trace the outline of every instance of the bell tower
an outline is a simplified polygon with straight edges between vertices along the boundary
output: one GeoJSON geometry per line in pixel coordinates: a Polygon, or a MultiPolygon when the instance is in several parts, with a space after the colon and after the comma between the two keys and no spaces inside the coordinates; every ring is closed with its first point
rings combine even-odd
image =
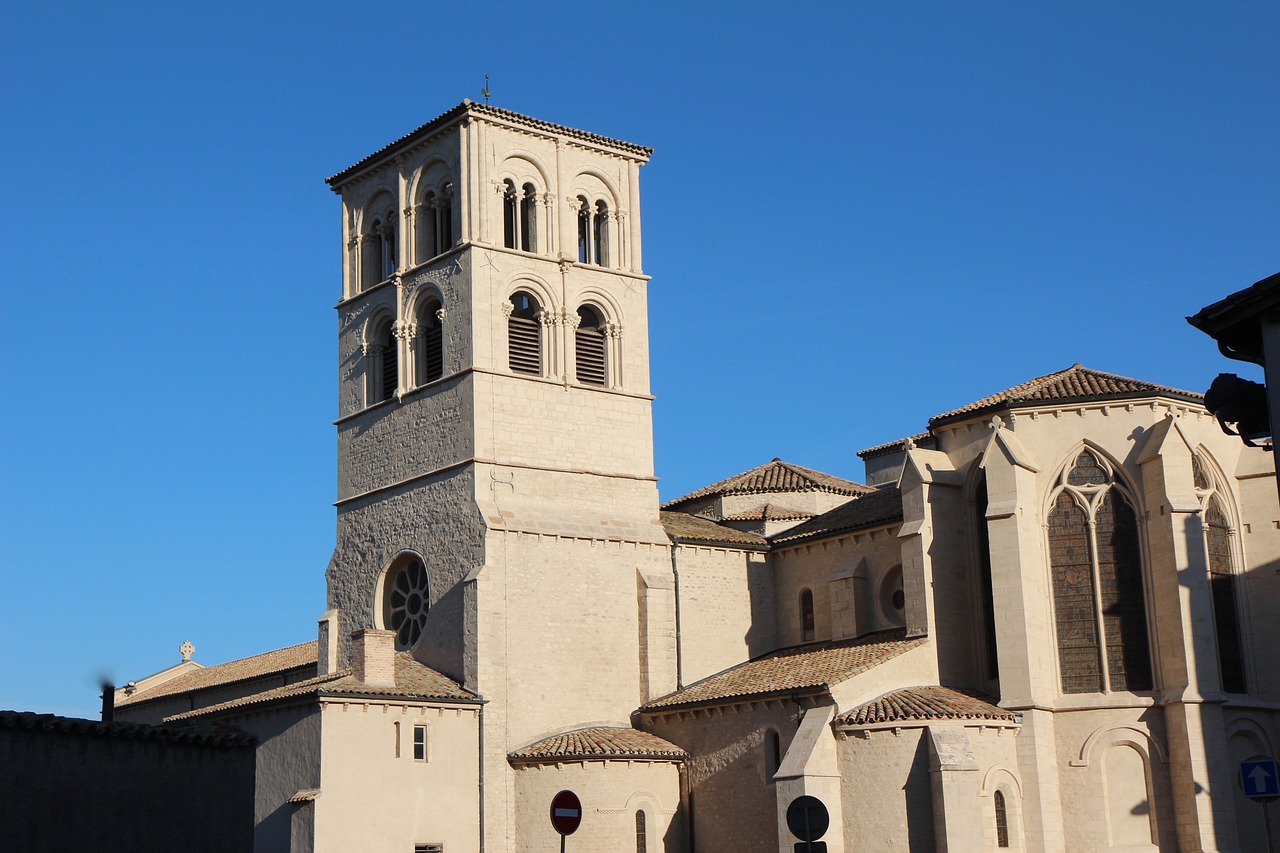
{"type": "MultiPolygon", "coordinates": [[[[344,276],[340,303],[337,542],[327,574],[329,608],[340,611],[343,636],[364,627],[394,629],[398,646],[489,699],[494,772],[505,768],[505,751],[539,732],[578,721],[623,720],[645,698],[674,688],[674,640],[641,620],[664,620],[671,608],[669,541],[660,526],[653,458],[646,291],[640,226],[639,171],[652,149],[466,101],[328,180],[342,200],[344,276]]],[[[334,658],[340,667],[350,658],[344,646],[334,658]]]]}

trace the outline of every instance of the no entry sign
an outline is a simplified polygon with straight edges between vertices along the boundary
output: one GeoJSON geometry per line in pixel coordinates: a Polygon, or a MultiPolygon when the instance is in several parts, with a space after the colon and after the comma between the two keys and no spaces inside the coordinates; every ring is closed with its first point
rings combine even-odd
{"type": "Polygon", "coordinates": [[[562,790],[553,797],[550,809],[550,820],[554,829],[563,836],[570,835],[578,829],[581,821],[582,810],[580,801],[576,794],[568,790],[562,790]]]}

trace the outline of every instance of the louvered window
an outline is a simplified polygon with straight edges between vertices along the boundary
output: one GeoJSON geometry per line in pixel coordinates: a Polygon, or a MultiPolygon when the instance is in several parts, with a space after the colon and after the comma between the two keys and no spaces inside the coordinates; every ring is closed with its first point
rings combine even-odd
{"type": "Polygon", "coordinates": [[[1113,472],[1089,450],[1080,452],[1072,468],[1065,472],[1048,518],[1049,546],[1062,691],[1066,693],[1100,692],[1106,690],[1148,690],[1152,685],[1144,589],[1136,515],[1125,495],[1117,488],[1113,472]]]}
{"type": "Polygon", "coordinates": [[[509,359],[509,367],[514,372],[536,375],[542,375],[541,355],[541,325],[539,317],[541,308],[537,301],[528,293],[518,292],[511,297],[513,311],[508,321],[509,359]]]}
{"type": "Polygon", "coordinates": [[[443,325],[439,315],[441,308],[439,302],[432,300],[427,302],[419,315],[418,326],[418,361],[419,385],[431,382],[442,377],[444,372],[443,325]]]}
{"type": "Polygon", "coordinates": [[[576,376],[580,383],[606,386],[606,345],[607,341],[602,320],[592,309],[584,306],[578,309],[579,324],[575,334],[576,366],[576,376]]]}
{"type": "Polygon", "coordinates": [[[398,367],[397,348],[395,339],[390,337],[382,347],[381,358],[381,374],[380,401],[386,401],[394,398],[398,384],[398,367]]]}
{"type": "Polygon", "coordinates": [[[1205,514],[1209,573],[1222,688],[1225,692],[1246,693],[1246,684],[1238,615],[1230,536],[1230,525],[1216,498],[1210,498],[1205,514]]]}

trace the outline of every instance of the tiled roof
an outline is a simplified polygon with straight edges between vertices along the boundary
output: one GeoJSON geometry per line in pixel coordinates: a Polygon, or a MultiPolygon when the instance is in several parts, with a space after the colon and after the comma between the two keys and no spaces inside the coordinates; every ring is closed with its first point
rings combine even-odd
{"type": "Polygon", "coordinates": [[[787,691],[826,689],[924,643],[924,638],[905,640],[905,629],[895,629],[848,640],[819,642],[779,650],[711,676],[681,690],[647,703],[641,710],[658,710],[787,691]]]}
{"type": "Polygon", "coordinates": [[[685,502],[711,496],[743,495],[788,492],[810,492],[817,491],[841,495],[857,495],[872,490],[868,486],[782,461],[776,458],[770,462],[742,473],[717,482],[664,504],[664,508],[675,508],[685,502]]]}
{"type": "Polygon", "coordinates": [[[767,547],[767,540],[763,537],[753,533],[737,530],[700,517],[674,511],[661,511],[660,516],[663,527],[670,538],[682,541],[715,543],[762,548],[767,547]]]}
{"type": "Polygon", "coordinates": [[[1011,408],[1039,403],[1106,400],[1153,396],[1167,396],[1198,403],[1203,401],[1202,395],[1129,378],[1088,369],[1077,363],[1068,369],[1034,379],[954,410],[930,418],[930,424],[987,410],[1011,408]]]}
{"type": "Polygon", "coordinates": [[[872,492],[855,498],[823,514],[773,536],[769,540],[772,545],[791,544],[799,540],[823,537],[903,520],[901,494],[895,486],[884,486],[872,492]]]}
{"type": "Polygon", "coordinates": [[[479,697],[448,677],[416,661],[406,652],[398,652],[395,663],[395,686],[371,686],[356,680],[349,668],[221,703],[168,717],[166,721],[185,720],[261,704],[291,699],[347,696],[464,702],[475,702],[479,697]]]}
{"type": "Polygon", "coordinates": [[[256,738],[240,730],[223,726],[176,727],[118,721],[104,722],[28,712],[0,711],[0,729],[12,729],[43,733],[69,733],[93,737],[146,740],[218,746],[251,746],[257,743],[256,738]]]}
{"type": "Polygon", "coordinates": [[[816,517],[816,513],[768,504],[743,512],[726,515],[723,521],[780,521],[801,520],[816,517]]]}
{"type": "Polygon", "coordinates": [[[500,108],[464,99],[461,103],[443,113],[430,121],[327,179],[331,186],[341,182],[369,163],[385,157],[397,149],[405,147],[418,138],[423,137],[466,114],[492,117],[525,127],[621,150],[646,160],[654,153],[651,148],[552,123],[500,108]]]}
{"type": "Polygon", "coordinates": [[[609,727],[590,727],[553,736],[510,753],[509,758],[512,762],[530,762],[559,759],[604,758],[616,759],[649,758],[684,759],[687,754],[683,749],[653,734],[631,728],[609,727]]]}
{"type": "Polygon", "coordinates": [[[119,706],[131,705],[181,693],[185,693],[268,676],[273,674],[315,665],[317,661],[317,641],[300,644],[241,659],[188,672],[161,684],[152,689],[140,691],[117,702],[119,706]]]}
{"type": "Polygon", "coordinates": [[[851,710],[837,717],[835,724],[864,725],[902,721],[956,719],[996,720],[1013,722],[1017,720],[1017,715],[995,705],[989,698],[978,694],[937,686],[924,686],[897,690],[851,710]]]}
{"type": "Polygon", "coordinates": [[[929,449],[936,449],[936,438],[930,433],[924,432],[868,448],[857,452],[858,456],[864,460],[889,453],[902,450],[907,442],[911,441],[918,447],[929,449]]]}

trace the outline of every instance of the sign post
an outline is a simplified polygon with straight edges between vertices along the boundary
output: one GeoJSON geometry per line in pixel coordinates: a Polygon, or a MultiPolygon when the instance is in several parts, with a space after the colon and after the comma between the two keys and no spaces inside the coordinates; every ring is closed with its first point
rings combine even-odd
{"type": "Polygon", "coordinates": [[[562,790],[553,797],[550,808],[550,818],[552,826],[561,837],[561,853],[565,853],[566,837],[577,830],[581,822],[582,810],[580,801],[576,794],[569,790],[562,790]]]}
{"type": "Polygon", "coordinates": [[[1239,768],[1238,781],[1245,796],[1260,803],[1263,811],[1264,832],[1269,853],[1274,853],[1274,848],[1269,818],[1268,804],[1280,798],[1280,774],[1275,760],[1269,757],[1257,756],[1251,759],[1240,762],[1239,768]]]}
{"type": "Polygon", "coordinates": [[[830,823],[829,812],[823,803],[814,796],[803,795],[793,800],[788,807],[786,815],[787,824],[794,836],[802,840],[794,845],[795,853],[826,853],[826,844],[817,840],[827,831],[830,823]]]}

